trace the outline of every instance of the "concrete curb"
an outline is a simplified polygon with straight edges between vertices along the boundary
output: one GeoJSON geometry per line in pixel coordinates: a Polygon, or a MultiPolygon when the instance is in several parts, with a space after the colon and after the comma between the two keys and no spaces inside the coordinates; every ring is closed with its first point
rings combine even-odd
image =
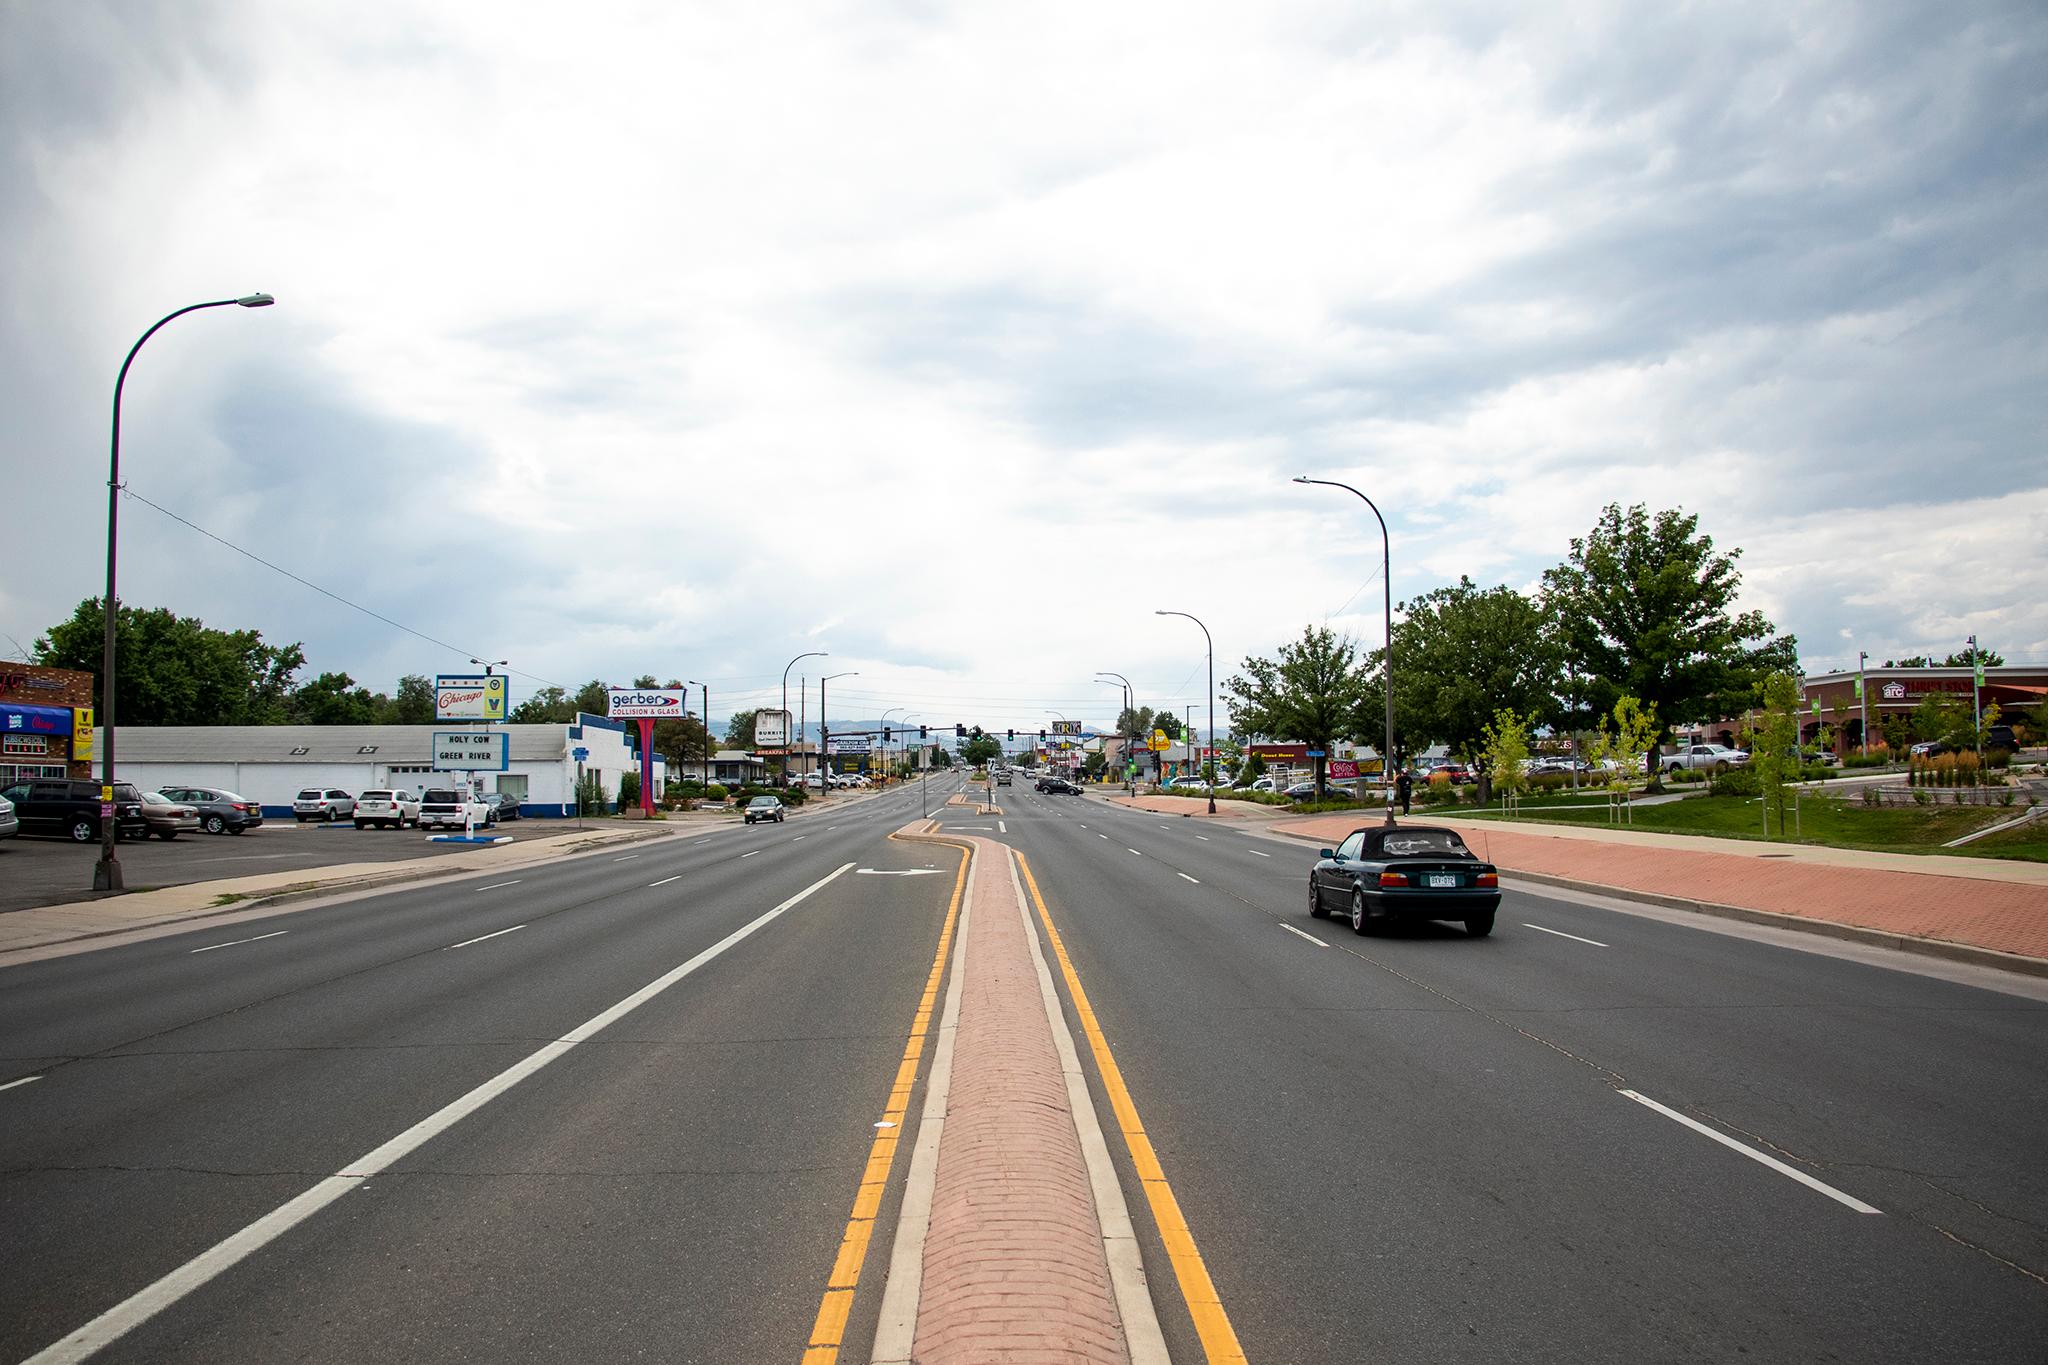
{"type": "MultiPolygon", "coordinates": [[[[1506,875],[1516,880],[1785,929],[2033,976],[2048,977],[2048,960],[1947,940],[1908,935],[1838,922],[1700,900],[1541,873],[1502,868],[1506,875]]],[[[1272,833],[1297,841],[1315,845],[1322,837],[1275,829],[1272,833]]]]}

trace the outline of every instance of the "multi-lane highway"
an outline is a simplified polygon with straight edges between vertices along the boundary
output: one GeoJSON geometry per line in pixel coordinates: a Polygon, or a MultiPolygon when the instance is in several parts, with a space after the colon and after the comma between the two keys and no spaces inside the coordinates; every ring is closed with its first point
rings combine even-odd
{"type": "MultiPolygon", "coordinates": [[[[1,969],[0,1154],[0,1357],[26,1359],[82,1330],[60,1358],[153,1361],[592,1360],[797,1361],[804,1353],[954,896],[959,859],[947,847],[888,840],[920,807],[915,789],[830,803],[781,825],[737,827],[1,969]]],[[[1018,850],[1086,992],[1246,1356],[1265,1361],[2039,1360],[2048,1332],[2048,990],[1956,967],[1927,972],[1774,943],[1761,933],[1510,890],[1492,939],[1431,927],[1366,939],[1306,914],[1304,872],[1315,850],[1224,822],[1166,817],[1018,786],[996,789],[997,816],[935,807],[944,825],[1018,850]]],[[[1174,1359],[1205,1356],[1093,1067],[1089,1069],[1174,1359]]],[[[869,1252],[840,1358],[866,1360],[885,1256],[869,1252]]],[[[898,1162],[874,1224],[885,1247],[905,1178],[898,1162]]]]}

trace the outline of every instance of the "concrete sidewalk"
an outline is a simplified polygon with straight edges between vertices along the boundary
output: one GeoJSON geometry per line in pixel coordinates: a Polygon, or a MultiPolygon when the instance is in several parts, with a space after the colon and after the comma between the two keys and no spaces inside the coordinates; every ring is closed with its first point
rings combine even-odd
{"type": "MultiPolygon", "coordinates": [[[[1405,821],[1456,828],[1474,850],[1506,872],[1549,883],[1818,932],[2038,975],[2048,975],[2048,864],[1930,855],[1906,855],[1768,842],[1418,815],[1405,821]]],[[[1346,814],[1313,816],[1273,822],[1272,832],[1328,847],[1371,819],[1346,814]]]]}

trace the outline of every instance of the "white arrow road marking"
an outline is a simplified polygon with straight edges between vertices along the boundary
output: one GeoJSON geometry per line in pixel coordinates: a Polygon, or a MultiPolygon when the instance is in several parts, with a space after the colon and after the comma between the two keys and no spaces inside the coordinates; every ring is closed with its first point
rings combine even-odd
{"type": "Polygon", "coordinates": [[[868,868],[857,869],[856,875],[879,875],[902,876],[935,875],[944,875],[940,869],[921,869],[883,870],[868,868]]]}

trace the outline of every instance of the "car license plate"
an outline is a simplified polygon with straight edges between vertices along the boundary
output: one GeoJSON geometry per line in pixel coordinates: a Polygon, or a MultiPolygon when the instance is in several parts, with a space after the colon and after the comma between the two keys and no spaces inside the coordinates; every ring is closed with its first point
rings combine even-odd
{"type": "Polygon", "coordinates": [[[1456,888],[1460,883],[1460,878],[1454,874],[1430,874],[1425,877],[1425,886],[1432,888],[1456,888]]]}

